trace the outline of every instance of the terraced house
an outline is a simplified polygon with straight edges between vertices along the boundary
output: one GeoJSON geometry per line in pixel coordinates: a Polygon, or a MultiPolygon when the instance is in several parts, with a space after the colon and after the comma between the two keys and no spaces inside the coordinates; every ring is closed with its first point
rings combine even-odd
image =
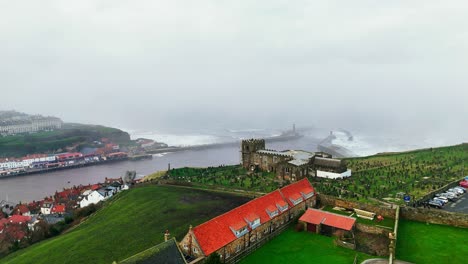
{"type": "Polygon", "coordinates": [[[315,206],[316,199],[315,190],[307,179],[303,179],[299,181],[255,199],[228,212],[195,227],[190,227],[188,232],[179,245],[183,253],[195,260],[207,257],[215,252],[219,254],[223,262],[228,262],[238,256],[272,236],[280,232],[292,219],[296,217],[307,208],[315,206]]]}

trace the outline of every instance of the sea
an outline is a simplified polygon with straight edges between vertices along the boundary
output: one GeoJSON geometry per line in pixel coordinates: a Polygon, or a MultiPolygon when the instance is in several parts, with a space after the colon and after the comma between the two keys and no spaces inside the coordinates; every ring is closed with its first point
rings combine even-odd
{"type": "MultiPolygon", "coordinates": [[[[201,167],[240,164],[240,148],[233,145],[211,149],[189,150],[179,152],[155,154],[152,159],[136,161],[126,161],[45,173],[6,178],[0,178],[0,200],[7,200],[13,202],[28,202],[42,199],[47,196],[53,195],[56,191],[82,184],[89,184],[103,182],[106,177],[111,178],[122,177],[129,170],[135,170],[139,178],[157,171],[166,170],[168,166],[172,168],[187,167],[201,167]]],[[[281,134],[281,129],[258,129],[229,129],[207,133],[200,132],[192,133],[167,133],[156,131],[142,131],[128,130],[132,139],[147,138],[166,143],[171,146],[191,146],[217,143],[249,138],[258,138],[276,136],[281,134]]],[[[418,144],[409,144],[395,138],[368,136],[361,134],[353,135],[351,141],[349,136],[350,132],[337,129],[333,131],[336,138],[331,142],[349,149],[358,156],[372,155],[379,152],[400,151],[424,147],[429,147],[425,141],[418,144]]],[[[299,131],[304,137],[292,140],[267,144],[266,148],[279,150],[298,149],[309,151],[317,151],[318,144],[329,135],[330,130],[316,128],[299,131]]]]}

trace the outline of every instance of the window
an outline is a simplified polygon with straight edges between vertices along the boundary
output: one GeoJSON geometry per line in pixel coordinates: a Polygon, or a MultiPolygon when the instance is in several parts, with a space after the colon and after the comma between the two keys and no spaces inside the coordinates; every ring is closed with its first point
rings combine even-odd
{"type": "Polygon", "coordinates": [[[226,259],[230,257],[230,253],[228,252],[226,252],[226,259]]]}
{"type": "Polygon", "coordinates": [[[193,251],[194,253],[198,253],[197,247],[196,249],[194,246],[193,251]]]}
{"type": "Polygon", "coordinates": [[[188,250],[188,248],[187,244],[184,244],[183,247],[185,250],[188,250]]]}
{"type": "Polygon", "coordinates": [[[243,247],[239,244],[238,246],[237,244],[236,251],[237,252],[239,252],[242,248],[243,247]]]}

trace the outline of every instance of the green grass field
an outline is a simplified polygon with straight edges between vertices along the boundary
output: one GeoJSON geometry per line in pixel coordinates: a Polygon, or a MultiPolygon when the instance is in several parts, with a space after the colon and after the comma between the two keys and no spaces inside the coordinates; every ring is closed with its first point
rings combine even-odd
{"type": "Polygon", "coordinates": [[[414,221],[400,220],[399,225],[397,247],[397,259],[407,261],[418,264],[429,263],[443,263],[458,264],[467,263],[468,253],[468,228],[459,228],[448,226],[429,224],[414,221]]]}
{"type": "Polygon", "coordinates": [[[63,235],[44,241],[0,259],[0,263],[104,263],[108,264],[113,262],[122,260],[162,242],[164,238],[164,233],[167,228],[179,242],[186,233],[190,224],[194,226],[203,222],[248,201],[248,198],[226,194],[174,187],[150,185],[125,191],[108,201],[104,207],[75,229],[63,235]]]}
{"type": "Polygon", "coordinates": [[[291,264],[295,263],[302,264],[307,263],[348,264],[353,263],[354,259],[357,253],[358,263],[371,258],[375,257],[349,249],[335,246],[333,242],[334,238],[306,232],[296,232],[293,228],[289,228],[277,237],[270,241],[255,252],[251,254],[241,261],[242,264],[257,264],[255,263],[284,264],[286,263],[291,264]]]}
{"type": "Polygon", "coordinates": [[[468,168],[468,143],[454,146],[435,148],[398,153],[382,154],[367,157],[346,159],[348,166],[352,171],[352,177],[338,181],[326,179],[314,178],[312,183],[319,192],[348,199],[364,202],[372,202],[371,198],[384,199],[392,199],[398,203],[403,203],[402,197],[397,195],[399,193],[407,193],[411,195],[413,199],[417,199],[434,190],[463,177],[462,172],[463,165],[468,168]]]}

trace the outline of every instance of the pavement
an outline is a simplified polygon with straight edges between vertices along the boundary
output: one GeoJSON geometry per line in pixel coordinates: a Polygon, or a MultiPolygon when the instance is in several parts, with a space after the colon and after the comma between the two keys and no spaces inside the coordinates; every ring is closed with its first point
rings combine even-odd
{"type": "Polygon", "coordinates": [[[446,204],[443,208],[443,210],[449,211],[451,212],[468,213],[468,193],[464,193],[462,196],[460,196],[456,202],[450,202],[446,204]]]}

